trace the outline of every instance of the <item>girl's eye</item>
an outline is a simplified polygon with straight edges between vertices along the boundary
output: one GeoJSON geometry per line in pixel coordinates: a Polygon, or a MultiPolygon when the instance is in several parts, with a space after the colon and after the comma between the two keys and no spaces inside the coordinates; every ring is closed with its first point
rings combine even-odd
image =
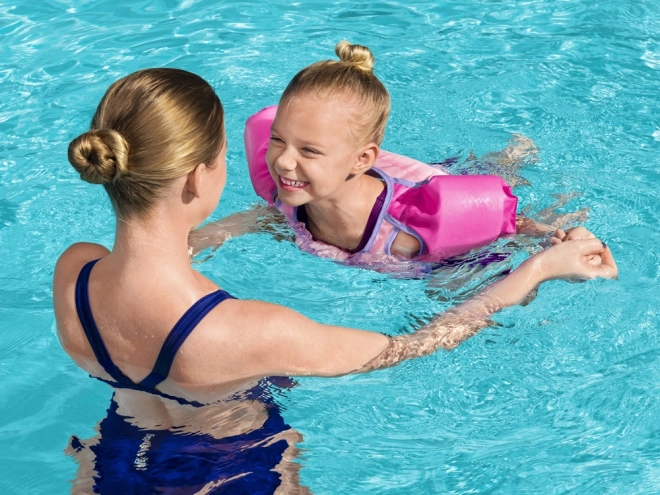
{"type": "Polygon", "coordinates": [[[271,136],[270,139],[271,141],[278,142],[283,142],[282,139],[279,138],[275,136],[271,136]]]}
{"type": "Polygon", "coordinates": [[[319,152],[313,149],[305,147],[306,148],[302,148],[302,151],[309,154],[319,154],[319,152]]]}

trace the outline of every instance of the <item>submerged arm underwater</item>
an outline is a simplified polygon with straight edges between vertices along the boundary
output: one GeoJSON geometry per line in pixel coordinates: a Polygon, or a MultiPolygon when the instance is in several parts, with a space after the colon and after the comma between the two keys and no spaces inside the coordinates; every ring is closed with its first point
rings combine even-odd
{"type": "Polygon", "coordinates": [[[217,248],[229,239],[251,233],[264,232],[272,233],[277,238],[285,235],[279,229],[287,224],[284,217],[275,207],[259,205],[242,212],[235,213],[214,222],[209,223],[190,232],[188,242],[193,256],[201,251],[210,247],[217,248]]]}

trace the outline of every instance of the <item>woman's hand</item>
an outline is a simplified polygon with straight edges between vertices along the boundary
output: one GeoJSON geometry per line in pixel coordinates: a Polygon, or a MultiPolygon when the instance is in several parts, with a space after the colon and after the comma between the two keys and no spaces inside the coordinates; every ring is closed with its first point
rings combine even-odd
{"type": "Polygon", "coordinates": [[[568,232],[557,230],[558,235],[552,239],[558,239],[558,242],[551,240],[554,245],[547,250],[537,255],[537,262],[541,271],[542,280],[560,279],[575,280],[582,280],[600,277],[607,278],[617,278],[618,270],[610,249],[586,229],[579,227],[568,232]]]}
{"type": "MultiPolygon", "coordinates": [[[[551,245],[556,245],[569,240],[591,239],[596,238],[594,234],[582,226],[576,227],[564,230],[562,229],[557,229],[554,234],[549,240],[551,245]]],[[[603,262],[599,254],[589,256],[588,260],[591,265],[598,266],[603,262]]]]}

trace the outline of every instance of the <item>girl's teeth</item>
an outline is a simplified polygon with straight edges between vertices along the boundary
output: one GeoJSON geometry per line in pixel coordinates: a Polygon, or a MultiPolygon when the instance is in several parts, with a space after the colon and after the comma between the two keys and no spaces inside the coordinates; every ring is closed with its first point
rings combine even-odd
{"type": "Polygon", "coordinates": [[[307,183],[299,181],[294,181],[286,179],[282,177],[281,178],[282,182],[286,185],[288,185],[294,187],[302,187],[307,183]]]}

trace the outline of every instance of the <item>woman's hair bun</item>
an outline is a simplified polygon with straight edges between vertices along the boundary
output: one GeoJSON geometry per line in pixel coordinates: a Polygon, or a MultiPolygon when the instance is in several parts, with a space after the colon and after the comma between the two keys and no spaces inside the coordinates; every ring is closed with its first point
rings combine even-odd
{"type": "Polygon", "coordinates": [[[111,129],[93,129],[72,140],[68,148],[68,159],[84,181],[96,184],[104,184],[115,181],[128,172],[128,162],[129,148],[128,143],[120,133],[111,129]]]}
{"type": "Polygon", "coordinates": [[[352,44],[345,40],[341,40],[335,47],[335,52],[342,62],[351,64],[365,71],[372,72],[375,61],[374,56],[368,48],[364,46],[356,44],[352,44]]]}

